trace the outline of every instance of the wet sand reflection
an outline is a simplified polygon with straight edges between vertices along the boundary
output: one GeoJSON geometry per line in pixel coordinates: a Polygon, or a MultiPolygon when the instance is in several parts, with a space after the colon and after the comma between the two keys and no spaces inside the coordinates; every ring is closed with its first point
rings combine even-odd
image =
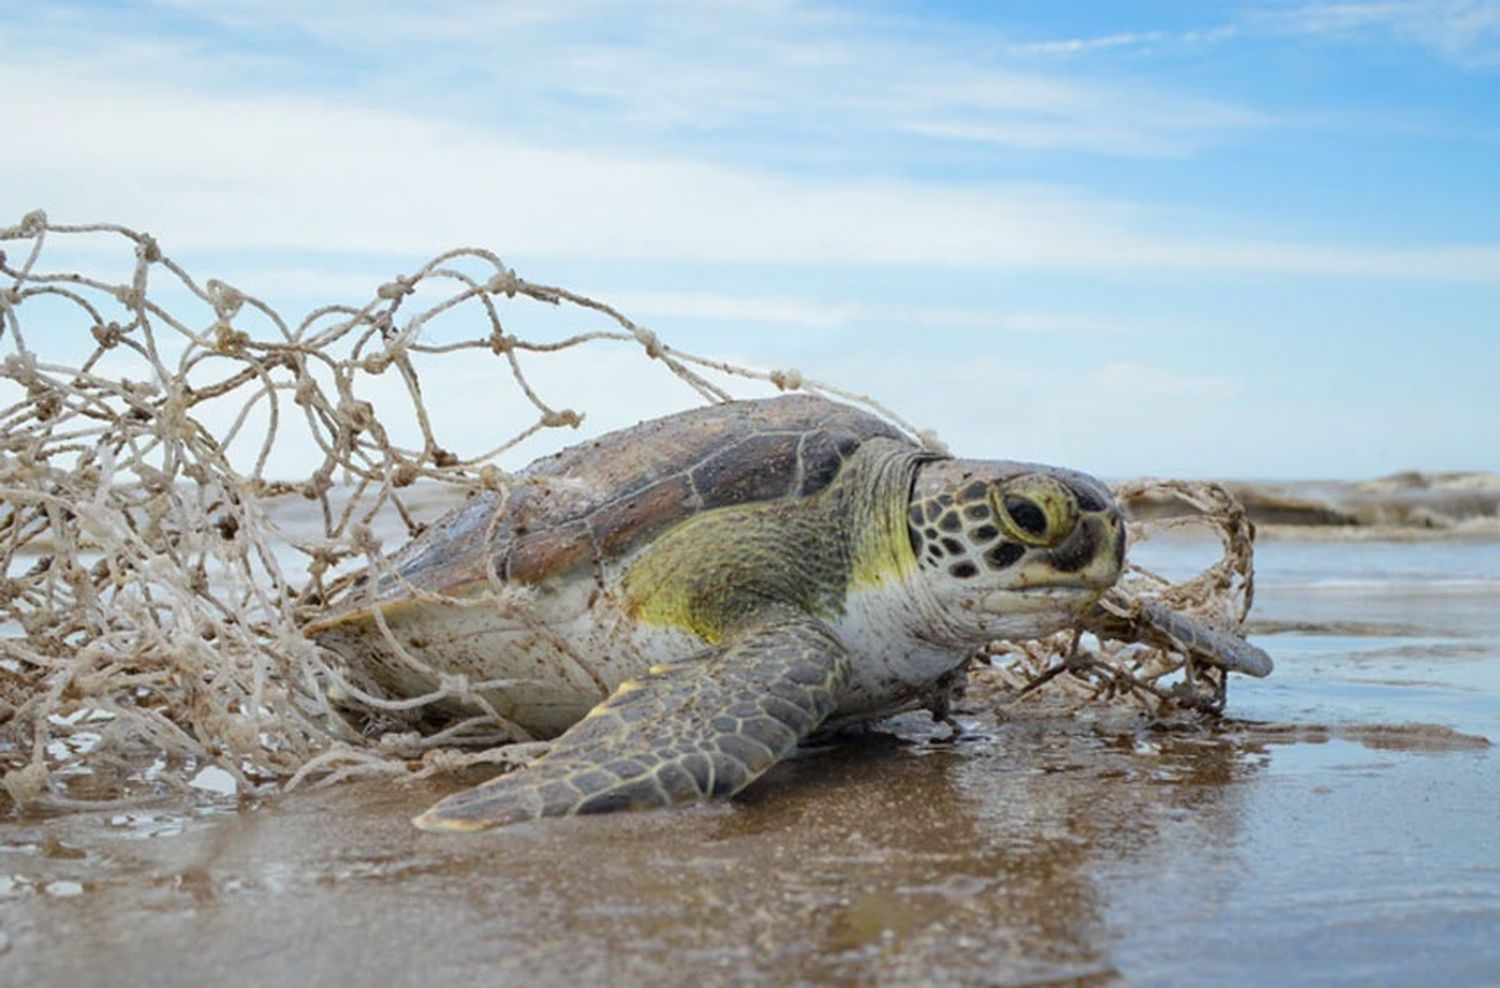
{"type": "Polygon", "coordinates": [[[301,796],[167,839],[106,840],[85,817],[60,821],[64,843],[89,847],[92,861],[31,859],[29,869],[61,881],[92,874],[86,893],[64,902],[34,896],[32,919],[75,948],[63,953],[27,952],[26,970],[39,981],[96,973],[101,954],[121,981],[263,983],[273,978],[430,982],[435,977],[562,982],[601,978],[681,983],[710,977],[757,983],[1102,983],[1116,979],[1107,877],[1121,859],[1147,868],[1158,856],[1211,854],[1234,836],[1238,780],[1252,771],[1237,745],[1222,738],[1153,736],[1151,740],[1066,719],[987,724],[986,734],[951,746],[912,740],[877,733],[809,753],[780,768],[731,806],[528,824],[475,838],[420,834],[404,823],[435,791],[364,785],[301,796]]]}

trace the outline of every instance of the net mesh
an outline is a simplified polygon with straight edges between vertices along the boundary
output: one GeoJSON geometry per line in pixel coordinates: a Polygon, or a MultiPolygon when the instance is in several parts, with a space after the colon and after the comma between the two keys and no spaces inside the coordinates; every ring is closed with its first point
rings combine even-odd
{"type": "MultiPolygon", "coordinates": [[[[424,736],[407,727],[410,711],[453,697],[477,699],[469,683],[446,675],[428,696],[394,699],[364,693],[300,629],[319,616],[340,574],[382,563],[381,547],[416,533],[469,490],[504,490],[512,479],[496,459],[547,431],[578,427],[583,412],[554,402],[534,382],[533,361],[564,361],[589,348],[624,345],[640,354],[640,374],[670,374],[707,402],[727,401],[747,390],[806,390],[866,406],[938,446],[871,398],[787,371],[759,371],[680,351],[607,305],[564,289],[526,281],[486,249],[456,249],[378,287],[363,305],[323,305],[293,324],[264,301],[219,280],[196,280],[144,233],[114,224],[60,225],[36,211],[0,233],[0,681],[0,782],[13,805],[61,809],[115,805],[166,792],[194,793],[205,766],[217,766],[241,797],[367,775],[417,776],[513,757],[515,731],[492,711],[424,736]],[[528,417],[493,427],[505,433],[488,449],[460,453],[444,443],[423,399],[422,381],[440,381],[440,360],[491,360],[523,398],[528,417]],[[507,328],[519,306],[562,307],[590,329],[525,340],[507,328]],[[314,466],[299,480],[275,475],[278,450],[312,451],[314,466]],[[460,339],[439,344],[428,330],[440,319],[464,327],[460,339]],[[59,254],[92,271],[119,266],[121,278],[78,273],[52,261],[59,254]]],[[[1130,702],[1153,714],[1222,702],[1222,683],[1170,648],[1062,634],[1032,643],[996,643],[987,676],[1010,702],[1041,690],[1075,703],[1130,702]]],[[[1176,583],[1134,568],[1115,607],[1147,595],[1236,628],[1250,607],[1250,527],[1231,496],[1210,485],[1138,482],[1120,489],[1125,498],[1177,498],[1190,515],[1132,524],[1133,540],[1164,527],[1208,523],[1222,534],[1223,557],[1194,578],[1176,583]]]]}
{"type": "Polygon", "coordinates": [[[1119,582],[1103,599],[1096,632],[1065,631],[1033,641],[991,643],[984,653],[987,660],[974,685],[994,702],[1010,705],[1038,698],[1042,685],[1072,704],[1123,701],[1156,721],[1184,715],[1221,713],[1227,700],[1228,676],[1226,670],[1194,661],[1194,653],[1185,641],[1136,635],[1143,609],[1156,605],[1196,620],[1199,628],[1224,629],[1240,637],[1254,602],[1254,527],[1241,502],[1223,485],[1207,482],[1136,479],[1116,485],[1112,491],[1131,516],[1127,552],[1154,537],[1211,533],[1219,542],[1219,556],[1190,578],[1174,580],[1132,561],[1119,582]]]}

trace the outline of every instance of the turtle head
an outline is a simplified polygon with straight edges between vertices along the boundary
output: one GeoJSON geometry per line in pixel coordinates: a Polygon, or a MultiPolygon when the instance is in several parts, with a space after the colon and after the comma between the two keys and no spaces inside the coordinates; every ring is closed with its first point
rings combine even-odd
{"type": "Polygon", "coordinates": [[[1084,474],[1039,465],[996,461],[938,460],[921,465],[913,485],[908,514],[908,533],[916,561],[916,580],[923,597],[939,611],[934,622],[960,645],[976,645],[993,639],[1037,637],[1068,626],[1121,576],[1127,534],[1121,512],[1105,485],[1084,474]]]}

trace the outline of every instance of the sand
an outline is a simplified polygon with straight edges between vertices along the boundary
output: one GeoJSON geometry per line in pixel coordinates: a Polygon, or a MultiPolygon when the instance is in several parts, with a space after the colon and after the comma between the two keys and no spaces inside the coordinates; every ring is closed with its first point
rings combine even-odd
{"type": "Polygon", "coordinates": [[[480,836],[421,834],[405,821],[456,783],[362,784],[298,794],[258,807],[163,807],[0,822],[0,978],[6,985],[505,984],[1113,984],[1246,983],[1470,984],[1500,981],[1500,754],[1500,581],[1500,545],[1270,545],[1261,548],[1260,642],[1278,657],[1277,674],[1263,682],[1236,681],[1227,723],[1201,731],[1155,732],[1125,716],[1056,717],[1043,706],[1009,713],[969,708],[964,739],[949,744],[919,715],[792,760],[726,806],[532,823],[480,836]]]}

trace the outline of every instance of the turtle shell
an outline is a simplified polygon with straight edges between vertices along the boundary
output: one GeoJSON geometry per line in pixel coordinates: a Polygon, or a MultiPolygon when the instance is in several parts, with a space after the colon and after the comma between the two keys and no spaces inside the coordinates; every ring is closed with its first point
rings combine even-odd
{"type": "Polygon", "coordinates": [[[376,597],[382,604],[409,596],[408,588],[460,596],[487,585],[489,567],[504,581],[535,584],[563,574],[602,580],[602,570],[698,512],[738,504],[807,497],[829,485],[844,462],[863,442],[878,436],[910,443],[910,439],[883,419],[846,405],[802,394],[713,405],[641,423],[540,459],[521,471],[508,492],[485,492],[449,513],[397,553],[391,561],[401,580],[385,580],[376,597]]]}

